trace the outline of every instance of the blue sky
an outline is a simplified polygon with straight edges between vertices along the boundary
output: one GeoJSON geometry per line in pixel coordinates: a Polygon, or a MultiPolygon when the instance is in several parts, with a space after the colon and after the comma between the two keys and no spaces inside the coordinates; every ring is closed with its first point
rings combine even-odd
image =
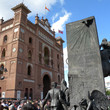
{"type": "MultiPolygon", "coordinates": [[[[34,23],[35,19],[35,16],[38,12],[39,17],[42,18],[42,16],[47,18],[49,21],[52,27],[53,30],[54,28],[56,32],[56,36],[61,36],[65,42],[64,45],[64,61],[67,57],[67,53],[66,48],[67,47],[66,40],[66,24],[72,22],[82,19],[92,16],[95,16],[97,28],[99,40],[100,44],[103,38],[107,38],[109,42],[110,40],[110,4],[110,0],[24,0],[24,4],[32,11],[27,18],[34,23]],[[46,14],[45,11],[45,4],[50,10],[50,12],[46,11],[46,14]],[[63,34],[58,34],[58,29],[63,31],[63,34]]],[[[23,0],[0,0],[0,18],[4,17],[5,21],[6,20],[13,17],[14,15],[13,11],[11,11],[11,8],[18,4],[22,2],[23,0]]],[[[66,63],[64,63],[65,65],[65,73],[67,76],[68,71],[66,63]]]]}

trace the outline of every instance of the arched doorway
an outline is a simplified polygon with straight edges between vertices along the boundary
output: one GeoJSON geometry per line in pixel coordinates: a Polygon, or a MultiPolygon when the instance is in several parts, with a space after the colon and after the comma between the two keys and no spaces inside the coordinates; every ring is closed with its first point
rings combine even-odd
{"type": "Polygon", "coordinates": [[[45,75],[43,79],[43,97],[44,99],[47,93],[49,89],[50,90],[51,85],[50,87],[51,83],[50,79],[48,75],[45,75]]]}

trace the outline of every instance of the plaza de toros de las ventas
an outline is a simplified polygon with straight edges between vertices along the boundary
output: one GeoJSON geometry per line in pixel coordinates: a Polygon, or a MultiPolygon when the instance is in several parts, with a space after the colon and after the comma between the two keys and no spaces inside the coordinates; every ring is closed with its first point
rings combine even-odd
{"type": "Polygon", "coordinates": [[[31,11],[22,3],[12,8],[14,12],[13,18],[6,21],[2,20],[4,18],[0,19],[0,68],[4,68],[8,71],[1,71],[0,74],[0,97],[5,98],[16,98],[21,99],[19,98],[32,99],[43,99],[46,95],[47,91],[51,88],[51,82],[55,81],[56,82],[58,83],[58,87],[60,87],[60,83],[62,79],[63,77],[64,79],[64,73],[63,52],[63,44],[64,42],[61,37],[55,37],[55,31],[50,29],[52,28],[51,27],[47,19],[41,18],[41,20],[37,14],[35,17],[35,23],[33,23],[26,18],[31,11]]]}

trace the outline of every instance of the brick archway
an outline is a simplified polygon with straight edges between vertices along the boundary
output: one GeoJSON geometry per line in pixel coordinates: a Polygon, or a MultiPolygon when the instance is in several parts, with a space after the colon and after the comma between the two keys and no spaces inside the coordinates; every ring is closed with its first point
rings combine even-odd
{"type": "Polygon", "coordinates": [[[43,97],[44,99],[46,95],[48,91],[49,90],[50,90],[51,85],[51,81],[49,76],[48,75],[44,75],[43,80],[43,97]]]}

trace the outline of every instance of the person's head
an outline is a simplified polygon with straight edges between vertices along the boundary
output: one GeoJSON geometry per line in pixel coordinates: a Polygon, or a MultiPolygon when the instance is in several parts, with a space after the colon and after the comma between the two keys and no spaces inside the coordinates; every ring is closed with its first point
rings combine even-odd
{"type": "Polygon", "coordinates": [[[6,103],[6,101],[4,100],[0,101],[3,103],[6,103]]]}
{"type": "Polygon", "coordinates": [[[108,42],[106,38],[105,37],[102,41],[101,45],[104,50],[108,45],[108,42]]]}
{"type": "Polygon", "coordinates": [[[51,101],[49,99],[47,102],[47,105],[50,105],[51,103],[51,101]]]}
{"type": "Polygon", "coordinates": [[[63,79],[62,78],[61,85],[61,90],[63,91],[67,88],[67,84],[65,80],[63,79]]]}
{"type": "Polygon", "coordinates": [[[57,83],[56,82],[52,82],[51,84],[52,88],[56,88],[57,87],[57,83]]]}
{"type": "Polygon", "coordinates": [[[27,104],[23,106],[21,110],[36,110],[36,108],[34,107],[35,106],[30,103],[27,103],[27,104]]]}
{"type": "Polygon", "coordinates": [[[26,100],[22,100],[20,103],[21,107],[22,106],[26,103],[26,100]]]}
{"type": "Polygon", "coordinates": [[[61,84],[64,84],[62,85],[67,86],[67,84],[65,80],[63,79],[62,78],[61,84]]]}

